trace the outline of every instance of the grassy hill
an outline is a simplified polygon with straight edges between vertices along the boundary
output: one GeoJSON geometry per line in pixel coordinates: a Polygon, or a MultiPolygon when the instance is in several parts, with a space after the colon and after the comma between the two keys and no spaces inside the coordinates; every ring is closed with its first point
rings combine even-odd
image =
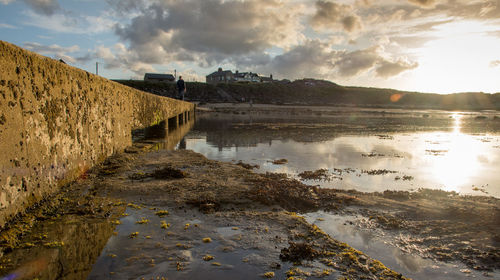
{"type": "MultiPolygon", "coordinates": [[[[500,93],[488,94],[478,92],[468,93],[446,94],[446,95],[401,91],[390,89],[355,87],[342,86],[327,81],[308,79],[286,83],[238,84],[222,84],[214,85],[195,82],[187,83],[187,99],[192,101],[207,102],[248,102],[268,104],[324,105],[403,108],[462,110],[500,110],[500,93]]],[[[175,84],[149,82],[130,80],[118,80],[119,83],[151,93],[171,97],[176,97],[175,84]]]]}

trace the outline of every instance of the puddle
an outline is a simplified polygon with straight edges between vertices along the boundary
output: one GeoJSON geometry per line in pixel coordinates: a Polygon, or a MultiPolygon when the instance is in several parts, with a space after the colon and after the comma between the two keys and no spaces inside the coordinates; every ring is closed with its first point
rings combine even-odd
{"type": "Polygon", "coordinates": [[[217,228],[217,233],[221,235],[222,237],[226,238],[234,236],[242,233],[242,230],[237,227],[219,227],[221,228],[217,228]]]}
{"type": "Polygon", "coordinates": [[[332,237],[347,243],[354,248],[363,252],[368,255],[376,258],[390,268],[401,273],[406,277],[417,279],[441,279],[446,280],[475,278],[476,279],[499,279],[500,275],[500,271],[489,273],[487,277],[481,272],[467,268],[465,265],[458,263],[451,264],[423,258],[414,254],[408,254],[401,250],[397,247],[392,245],[393,240],[393,236],[389,233],[372,229],[359,229],[356,225],[356,221],[363,217],[359,217],[348,215],[337,215],[330,213],[320,211],[315,213],[310,213],[303,215],[308,222],[316,225],[332,237]]]}
{"type": "MultiPolygon", "coordinates": [[[[102,252],[87,279],[139,279],[143,277],[147,279],[162,277],[170,279],[256,279],[262,274],[273,269],[263,270],[278,256],[266,256],[267,252],[252,246],[241,246],[235,243],[246,235],[254,233],[232,226],[218,226],[216,221],[195,210],[176,210],[168,209],[169,215],[160,218],[154,214],[156,210],[152,210],[147,207],[140,209],[127,208],[126,216],[120,219],[121,224],[116,227],[117,234],[111,237],[102,252]],[[169,224],[168,229],[162,228],[162,220],[169,224]],[[136,222],[146,220],[150,221],[141,225],[136,222]],[[210,242],[203,242],[206,237],[210,237],[210,242]],[[137,236],[133,238],[129,237],[136,232],[137,236]],[[207,260],[203,260],[205,256],[210,256],[207,260]]],[[[275,271],[276,275],[283,275],[290,266],[286,264],[280,264],[281,269],[275,271]]]]}
{"type": "Polygon", "coordinates": [[[25,248],[19,248],[5,255],[1,260],[7,262],[1,265],[6,266],[12,272],[6,273],[2,279],[22,279],[52,279],[60,278],[69,279],[85,279],[109,238],[113,235],[114,226],[105,220],[99,219],[90,219],[77,216],[67,215],[62,217],[40,222],[37,227],[30,232],[23,243],[25,248]]]}

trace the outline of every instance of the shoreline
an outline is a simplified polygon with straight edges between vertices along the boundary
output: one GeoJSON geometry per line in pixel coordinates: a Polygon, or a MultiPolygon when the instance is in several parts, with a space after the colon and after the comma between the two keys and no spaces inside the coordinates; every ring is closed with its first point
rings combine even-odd
{"type": "MultiPolygon", "coordinates": [[[[423,190],[415,193],[403,192],[366,193],[312,187],[279,174],[258,174],[235,164],[213,161],[191,151],[152,151],[155,145],[137,143],[124,153],[111,158],[76,185],[91,187],[91,192],[86,191],[85,202],[80,201],[82,196],[74,193],[63,201],[77,201],[73,205],[109,205],[106,216],[93,212],[91,207],[77,215],[90,215],[115,228],[107,243],[119,246],[106,245],[97,259],[89,267],[98,266],[113,254],[119,260],[135,259],[128,267],[135,268],[150,260],[153,251],[156,264],[162,259],[165,263],[164,270],[172,277],[194,275],[207,264],[199,259],[207,254],[215,257],[213,263],[220,259],[233,263],[220,263],[222,267],[234,271],[241,265],[253,264],[249,269],[262,276],[267,272],[273,272],[278,279],[296,273],[296,277],[318,276],[331,277],[369,277],[392,279],[403,279],[402,275],[387,268],[375,259],[329,236],[316,226],[307,222],[294,213],[325,211],[340,214],[354,214],[362,218],[354,222],[361,228],[374,228],[390,232],[399,232],[406,237],[395,241],[399,247],[424,257],[446,262],[459,261],[486,276],[500,269],[499,235],[500,229],[500,199],[488,197],[464,197],[441,191],[423,190]],[[167,230],[161,229],[155,214],[159,208],[170,212],[163,220],[170,224],[167,230]],[[119,247],[139,246],[134,253],[120,252],[119,247]],[[154,244],[159,242],[169,247],[157,252],[154,244]],[[211,238],[210,244],[218,244],[207,249],[203,238],[211,238]],[[130,237],[137,227],[138,238],[130,237]],[[144,225],[136,223],[142,220],[151,220],[144,225]],[[239,259],[227,258],[234,253],[239,259]],[[254,253],[245,255],[251,248],[254,253]],[[190,251],[190,258],[183,255],[190,251]]],[[[33,241],[33,233],[25,232],[24,236],[3,259],[8,258],[17,251],[24,255],[34,250],[44,251],[43,244],[33,241]],[[28,249],[22,246],[28,243],[35,244],[28,249]]],[[[103,273],[131,277],[138,272],[119,265],[120,271],[89,271],[97,280],[103,273]]],[[[55,215],[43,221],[36,221],[34,228],[40,228],[40,224],[55,219],[55,223],[69,213],[55,215]]],[[[211,264],[209,271],[214,277],[225,271],[216,264],[211,264]]],[[[14,270],[18,264],[3,263],[3,272],[14,270]]],[[[61,247],[70,249],[70,243],[61,247]]],[[[150,266],[153,274],[156,266],[150,266]]]]}

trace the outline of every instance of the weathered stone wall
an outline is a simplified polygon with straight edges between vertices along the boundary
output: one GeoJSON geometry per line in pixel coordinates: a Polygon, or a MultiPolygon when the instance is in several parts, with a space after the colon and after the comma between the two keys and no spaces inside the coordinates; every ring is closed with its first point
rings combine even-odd
{"type": "Polygon", "coordinates": [[[77,178],[89,168],[113,153],[118,152],[131,144],[131,130],[146,127],[180,115],[193,114],[194,104],[158,96],[133,89],[49,58],[38,55],[0,40],[0,228],[10,218],[50,194],[55,192],[64,184],[77,178]]]}

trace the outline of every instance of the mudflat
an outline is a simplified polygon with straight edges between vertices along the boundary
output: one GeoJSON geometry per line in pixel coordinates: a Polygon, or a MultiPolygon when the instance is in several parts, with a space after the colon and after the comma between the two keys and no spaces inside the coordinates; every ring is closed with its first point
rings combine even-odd
{"type": "MultiPolygon", "coordinates": [[[[237,279],[275,278],[280,279],[405,279],[404,275],[390,269],[376,259],[327,234],[314,224],[308,223],[301,214],[321,211],[354,217],[350,222],[359,229],[381,231],[393,237],[391,243],[406,252],[442,262],[461,263],[469,268],[462,271],[465,278],[471,272],[494,278],[500,268],[500,200],[494,197],[461,195],[440,190],[392,191],[369,193],[309,186],[284,174],[254,172],[252,164],[214,161],[190,150],[160,150],[156,142],[137,142],[123,153],[113,156],[58,194],[16,220],[1,234],[0,243],[3,249],[1,275],[21,275],[26,278],[53,279],[237,279]]],[[[312,170],[303,174],[309,179],[321,179],[326,176],[324,170],[312,170]]]]}

